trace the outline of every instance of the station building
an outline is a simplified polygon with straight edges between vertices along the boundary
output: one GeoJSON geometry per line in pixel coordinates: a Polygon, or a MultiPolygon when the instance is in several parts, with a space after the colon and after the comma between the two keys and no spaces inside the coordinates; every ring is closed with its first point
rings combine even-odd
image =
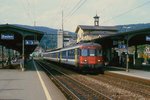
{"type": "Polygon", "coordinates": [[[80,42],[90,41],[98,43],[102,45],[103,49],[103,54],[106,61],[107,58],[107,62],[108,60],[110,66],[114,66],[125,67],[127,72],[129,68],[136,68],[141,69],[146,66],[150,66],[150,57],[149,59],[150,53],[150,28],[141,29],[137,30],[122,32],[118,32],[117,27],[113,26],[99,26],[99,16],[96,15],[94,18],[94,26],[80,25],[78,25],[75,32],[77,33],[77,40],[78,44],[80,42]]]}
{"type": "Polygon", "coordinates": [[[70,33],[67,31],[58,30],[57,37],[57,48],[60,48],[70,45],[74,43],[76,43],[76,35],[72,33],[70,33]]]}
{"type": "Polygon", "coordinates": [[[116,27],[114,26],[99,26],[99,16],[96,15],[94,18],[94,25],[78,25],[76,29],[75,33],[77,33],[77,43],[84,41],[90,41],[94,39],[101,38],[112,35],[117,34],[118,31],[116,27]]]}

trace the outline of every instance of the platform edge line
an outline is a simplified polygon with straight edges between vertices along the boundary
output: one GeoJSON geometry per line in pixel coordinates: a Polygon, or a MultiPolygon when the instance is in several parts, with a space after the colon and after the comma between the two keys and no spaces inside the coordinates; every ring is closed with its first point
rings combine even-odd
{"type": "Polygon", "coordinates": [[[34,60],[33,63],[37,73],[42,86],[46,97],[47,99],[48,100],[52,100],[52,99],[49,93],[47,88],[46,87],[44,82],[39,72],[37,67],[36,66],[34,60]]]}

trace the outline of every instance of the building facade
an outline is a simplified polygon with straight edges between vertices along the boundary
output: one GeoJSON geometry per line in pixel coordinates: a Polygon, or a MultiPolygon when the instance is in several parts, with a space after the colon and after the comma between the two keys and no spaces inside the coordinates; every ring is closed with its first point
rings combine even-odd
{"type": "Polygon", "coordinates": [[[116,34],[118,30],[117,29],[115,26],[99,26],[99,16],[96,15],[94,18],[94,23],[93,27],[91,24],[91,26],[87,25],[78,25],[76,29],[75,33],[77,33],[77,43],[83,41],[89,41],[95,39],[100,38],[111,35],[116,34]]]}
{"type": "Polygon", "coordinates": [[[70,44],[76,43],[76,34],[72,33],[71,33],[67,31],[58,30],[57,37],[57,48],[61,48],[67,46],[68,45],[72,45],[70,44]]]}

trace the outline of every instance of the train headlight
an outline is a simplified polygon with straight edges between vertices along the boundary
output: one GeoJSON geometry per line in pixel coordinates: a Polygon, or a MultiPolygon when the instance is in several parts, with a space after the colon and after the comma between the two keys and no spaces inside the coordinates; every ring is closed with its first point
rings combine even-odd
{"type": "Polygon", "coordinates": [[[80,62],[83,64],[87,64],[88,62],[86,59],[80,62]]]}
{"type": "Polygon", "coordinates": [[[101,60],[98,60],[99,63],[101,60]]]}

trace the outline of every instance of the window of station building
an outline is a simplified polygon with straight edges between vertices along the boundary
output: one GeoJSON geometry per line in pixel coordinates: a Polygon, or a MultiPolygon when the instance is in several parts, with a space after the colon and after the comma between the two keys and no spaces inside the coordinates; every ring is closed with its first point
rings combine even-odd
{"type": "Polygon", "coordinates": [[[88,49],[81,49],[81,56],[88,56],[88,49]]]}

